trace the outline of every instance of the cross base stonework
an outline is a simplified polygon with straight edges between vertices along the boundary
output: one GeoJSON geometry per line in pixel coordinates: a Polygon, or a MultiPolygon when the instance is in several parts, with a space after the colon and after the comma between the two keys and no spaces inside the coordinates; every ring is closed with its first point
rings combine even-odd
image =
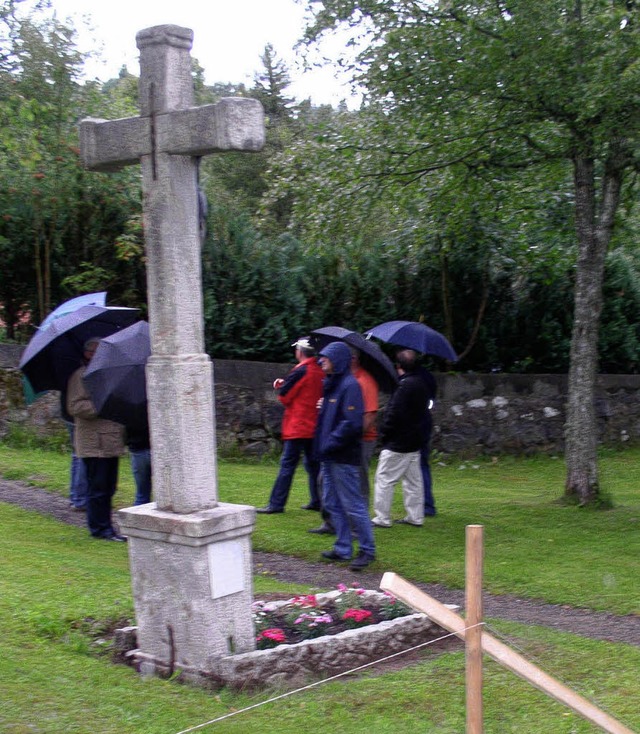
{"type": "Polygon", "coordinates": [[[254,507],[221,503],[212,509],[183,515],[159,510],[152,504],[119,510],[120,528],[128,536],[134,600],[138,630],[138,650],[133,654],[142,673],[172,673],[178,670],[197,676],[209,673],[216,667],[214,661],[222,657],[255,649],[254,629],[251,612],[252,592],[251,536],[255,515],[254,507]]]}

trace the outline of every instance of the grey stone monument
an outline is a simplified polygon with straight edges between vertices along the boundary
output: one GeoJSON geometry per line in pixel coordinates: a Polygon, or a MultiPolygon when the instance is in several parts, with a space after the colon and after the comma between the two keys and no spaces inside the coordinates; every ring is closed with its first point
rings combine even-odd
{"type": "Polygon", "coordinates": [[[251,608],[252,597],[251,536],[255,520],[254,507],[218,503],[212,363],[204,351],[197,179],[197,157],[218,151],[258,151],[264,146],[264,116],[258,101],[242,98],[227,98],[214,105],[194,107],[191,62],[192,30],[167,24],[139,31],[136,38],[140,54],[140,117],[109,121],[88,119],[80,123],[81,156],[87,169],[110,172],[128,164],[142,163],[143,207],[152,354],[147,369],[154,503],[122,510],[118,519],[128,539],[138,636],[137,661],[142,672],[172,672],[178,669],[192,678],[212,670],[217,657],[255,649],[251,608]]]}

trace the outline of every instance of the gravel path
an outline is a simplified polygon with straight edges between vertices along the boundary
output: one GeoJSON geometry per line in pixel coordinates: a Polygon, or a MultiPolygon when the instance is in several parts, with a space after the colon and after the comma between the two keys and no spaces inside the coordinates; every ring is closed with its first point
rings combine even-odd
{"type": "MultiPolygon", "coordinates": [[[[484,612],[486,617],[508,620],[526,624],[541,625],[591,638],[640,646],[640,615],[621,616],[560,605],[553,605],[507,595],[493,595],[484,593],[484,612]]],[[[263,573],[286,582],[303,584],[322,589],[333,589],[339,583],[357,582],[366,588],[378,589],[382,573],[353,573],[344,568],[321,562],[315,563],[275,553],[253,552],[254,572],[263,573]],[[346,578],[350,572],[353,578],[346,578]]],[[[20,482],[0,480],[0,501],[52,516],[60,521],[78,526],[84,526],[84,514],[71,511],[65,498],[20,482]]],[[[464,605],[464,592],[437,584],[426,584],[413,579],[415,585],[444,603],[464,605]]]]}

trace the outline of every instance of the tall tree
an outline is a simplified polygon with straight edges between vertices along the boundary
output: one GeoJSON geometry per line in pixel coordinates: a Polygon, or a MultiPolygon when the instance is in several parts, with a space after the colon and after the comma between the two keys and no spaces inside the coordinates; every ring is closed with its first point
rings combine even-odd
{"type": "Polygon", "coordinates": [[[563,164],[572,170],[573,220],[577,250],[566,437],[566,494],[584,505],[598,501],[597,428],[594,405],[604,265],[624,186],[635,184],[630,174],[639,171],[638,144],[640,140],[640,15],[637,3],[624,0],[536,0],[488,0],[428,2],[421,0],[321,0],[309,4],[316,17],[307,34],[309,41],[340,25],[351,25],[355,34],[370,36],[354,68],[371,101],[377,103],[378,117],[372,128],[372,145],[364,143],[357,155],[369,165],[365,175],[390,176],[409,187],[425,186],[424,180],[448,166],[485,183],[489,192],[495,181],[514,179],[532,180],[532,169],[545,171],[563,164]]]}

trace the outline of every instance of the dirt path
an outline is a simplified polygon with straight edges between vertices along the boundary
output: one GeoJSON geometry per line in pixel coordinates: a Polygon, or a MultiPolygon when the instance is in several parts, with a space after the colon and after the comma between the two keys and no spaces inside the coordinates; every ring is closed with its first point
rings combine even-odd
{"type": "MultiPolygon", "coordinates": [[[[560,605],[553,605],[506,595],[493,595],[486,593],[484,597],[484,611],[487,618],[497,618],[528,624],[541,625],[591,638],[640,646],[640,615],[620,616],[560,605]]],[[[343,568],[320,562],[314,563],[275,553],[253,552],[254,573],[263,573],[282,581],[302,584],[325,590],[335,588],[338,583],[349,583],[354,580],[366,588],[378,589],[382,573],[353,573],[343,568]]],[[[0,480],[0,500],[51,516],[60,521],[78,526],[84,526],[84,515],[70,510],[68,501],[63,497],[19,482],[0,480]]],[[[464,592],[436,584],[426,584],[414,579],[414,584],[444,603],[464,605],[464,592]]]]}

